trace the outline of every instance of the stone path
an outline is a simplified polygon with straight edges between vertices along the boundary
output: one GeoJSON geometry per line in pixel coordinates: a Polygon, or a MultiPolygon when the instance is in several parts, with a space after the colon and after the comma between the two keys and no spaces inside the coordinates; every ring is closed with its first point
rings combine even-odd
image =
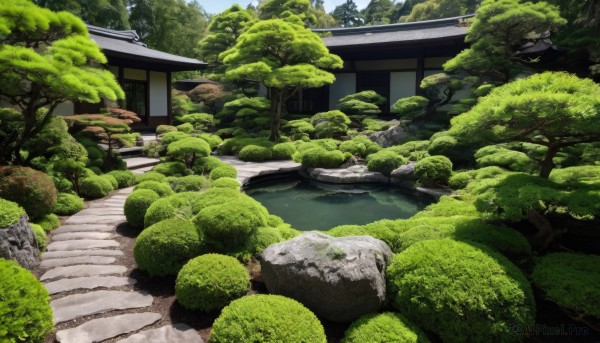
{"type": "Polygon", "coordinates": [[[253,177],[260,176],[281,173],[297,171],[301,169],[301,165],[302,164],[287,160],[280,161],[252,162],[245,162],[234,156],[216,156],[221,160],[235,167],[238,173],[237,180],[243,186],[249,182],[253,177]]]}
{"type": "Polygon", "coordinates": [[[126,221],[122,211],[126,198],[132,191],[132,187],[118,191],[109,197],[88,203],[90,207],[65,220],[62,226],[52,231],[49,237],[52,241],[43,255],[40,266],[43,272],[40,278],[50,293],[55,325],[57,324],[56,341],[64,343],[75,343],[98,342],[117,339],[121,342],[181,342],[204,343],[197,332],[184,324],[167,325],[159,328],[144,329],[163,319],[163,314],[143,310],[154,303],[153,295],[133,289],[137,281],[127,275],[132,271],[125,266],[119,264],[119,258],[124,256],[116,227],[126,221]],[[134,313],[122,313],[125,311],[138,311],[134,313]]]}

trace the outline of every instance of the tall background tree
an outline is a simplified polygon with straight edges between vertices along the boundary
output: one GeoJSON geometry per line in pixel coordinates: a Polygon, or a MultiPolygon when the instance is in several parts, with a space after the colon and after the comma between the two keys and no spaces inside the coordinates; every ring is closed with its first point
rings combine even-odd
{"type": "Polygon", "coordinates": [[[406,18],[407,23],[408,22],[420,21],[447,18],[473,13],[475,12],[476,7],[480,1],[478,0],[428,0],[428,1],[415,5],[412,9],[410,13],[406,18]]]}
{"type": "Polygon", "coordinates": [[[130,27],[126,0],[33,0],[38,6],[47,8],[54,11],[67,11],[74,14],[79,17],[85,22],[89,24],[112,29],[121,30],[129,29],[130,27]]]}
{"type": "Polygon", "coordinates": [[[388,24],[390,21],[389,15],[392,8],[393,4],[391,0],[371,0],[367,6],[361,11],[362,17],[363,15],[365,25],[377,25],[388,24]]]}
{"type": "Polygon", "coordinates": [[[346,0],[346,2],[338,6],[333,10],[332,15],[341,27],[350,27],[361,26],[363,22],[359,11],[356,4],[353,0],[346,0]]]}

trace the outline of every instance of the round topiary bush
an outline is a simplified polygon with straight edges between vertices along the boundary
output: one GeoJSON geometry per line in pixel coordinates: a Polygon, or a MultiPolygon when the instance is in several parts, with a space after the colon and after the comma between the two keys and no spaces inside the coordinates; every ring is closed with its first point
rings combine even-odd
{"type": "Polygon", "coordinates": [[[236,179],[227,177],[222,177],[218,179],[214,181],[213,180],[211,187],[218,188],[226,188],[238,190],[240,189],[240,184],[236,179]]]}
{"type": "Polygon", "coordinates": [[[37,242],[37,245],[40,252],[44,252],[46,249],[46,241],[47,239],[46,232],[43,227],[37,224],[30,224],[31,227],[37,242]]]}
{"type": "Polygon", "coordinates": [[[177,128],[175,126],[167,125],[158,125],[156,128],[156,135],[162,135],[169,132],[173,132],[177,131],[177,128]]]}
{"type": "Polygon", "coordinates": [[[241,160],[246,161],[260,162],[272,159],[273,155],[272,151],[268,148],[256,145],[248,145],[243,148],[239,151],[239,156],[241,160]]]}
{"type": "Polygon", "coordinates": [[[537,262],[532,274],[532,278],[536,286],[543,291],[546,298],[557,304],[561,307],[569,310],[581,316],[592,316],[596,318],[600,318],[600,304],[596,301],[592,301],[600,298],[600,290],[598,286],[600,283],[600,256],[568,253],[551,253],[540,258],[537,262]]]}
{"type": "Polygon", "coordinates": [[[80,190],[81,196],[87,199],[98,199],[106,196],[114,190],[110,182],[106,179],[99,176],[93,176],[82,179],[80,186],[80,190]]]}
{"type": "Polygon", "coordinates": [[[181,162],[165,162],[157,165],[151,170],[153,171],[162,174],[166,176],[185,176],[191,174],[191,171],[187,168],[185,164],[181,162]]]}
{"type": "Polygon", "coordinates": [[[446,156],[429,156],[418,161],[415,165],[415,175],[421,183],[429,185],[439,183],[446,184],[452,173],[452,163],[446,156]]]}
{"type": "Polygon", "coordinates": [[[207,180],[205,176],[199,175],[189,175],[182,177],[171,177],[167,179],[167,183],[168,182],[172,190],[178,193],[183,192],[201,191],[207,184],[207,180]]]}
{"type": "Polygon", "coordinates": [[[236,178],[237,176],[237,170],[233,166],[225,164],[225,165],[220,166],[215,168],[211,171],[209,175],[209,179],[214,180],[216,180],[223,177],[236,178]]]}
{"type": "Polygon", "coordinates": [[[208,254],[194,258],[184,265],[177,277],[175,288],[175,292],[177,300],[182,306],[190,310],[197,310],[208,312],[221,309],[232,301],[245,295],[250,289],[250,278],[244,266],[233,257],[216,254],[208,254]]]}
{"type": "MultiPolygon", "coordinates": [[[[186,167],[191,169],[194,166],[196,159],[210,155],[211,150],[209,144],[205,140],[194,137],[188,137],[169,144],[167,148],[167,156],[174,160],[184,163],[186,167]]],[[[184,175],[186,174],[182,173],[180,174],[184,175]]]]}
{"type": "Polygon", "coordinates": [[[195,202],[205,193],[193,192],[181,192],[165,198],[162,198],[153,203],[148,209],[144,218],[144,227],[148,227],[161,221],[171,218],[177,217],[191,220],[196,213],[194,212],[192,208],[195,202]]]}
{"type": "Polygon", "coordinates": [[[51,178],[44,173],[27,167],[13,166],[4,166],[0,168],[0,197],[18,204],[24,209],[29,216],[31,220],[36,220],[50,213],[56,201],[57,195],[57,191],[51,178]]]}
{"type": "Polygon", "coordinates": [[[58,215],[65,216],[69,216],[74,214],[82,210],[85,206],[83,199],[78,196],[73,194],[63,193],[59,193],[57,197],[57,201],[53,208],[53,213],[58,215]]]}
{"type": "Polygon", "coordinates": [[[49,214],[34,223],[37,224],[43,228],[46,232],[48,232],[60,226],[60,219],[54,214],[49,214]]]}
{"type": "Polygon", "coordinates": [[[218,158],[214,156],[207,156],[209,157],[204,157],[197,160],[194,165],[193,170],[196,174],[209,173],[214,169],[227,164],[218,158]]]}
{"type": "Polygon", "coordinates": [[[118,187],[116,188],[124,188],[132,186],[136,183],[136,177],[134,173],[130,171],[126,170],[128,171],[115,170],[108,173],[107,175],[111,175],[112,176],[116,179],[118,183],[118,187]]]}
{"type": "Polygon", "coordinates": [[[150,171],[140,175],[135,176],[135,184],[137,184],[141,183],[145,181],[153,181],[162,182],[166,181],[166,176],[160,173],[154,171],[150,171]]]}
{"type": "Polygon", "coordinates": [[[149,181],[145,181],[138,184],[134,187],[134,190],[144,189],[148,189],[152,190],[157,193],[160,197],[164,197],[172,195],[174,192],[171,188],[171,187],[168,182],[149,181]]]}
{"type": "Polygon", "coordinates": [[[113,188],[114,189],[118,189],[118,182],[115,177],[111,176],[113,175],[103,174],[105,175],[100,175],[100,177],[105,179],[110,182],[110,183],[113,188]]]}
{"type": "Polygon", "coordinates": [[[25,210],[17,204],[17,203],[0,198],[0,227],[7,227],[16,223],[19,221],[21,216],[25,214],[25,210]]]}
{"type": "Polygon", "coordinates": [[[416,243],[403,252],[396,255],[387,270],[388,292],[393,306],[401,311],[410,320],[419,326],[440,336],[443,341],[462,342],[521,342],[524,337],[510,330],[513,325],[524,327],[533,323],[535,316],[535,305],[530,285],[521,271],[503,256],[490,250],[447,239],[429,240],[416,243]]]}
{"type": "Polygon", "coordinates": [[[307,167],[316,168],[335,168],[341,165],[346,159],[344,153],[338,150],[329,151],[322,148],[313,148],[304,151],[300,153],[299,158],[302,165],[307,167]]]}
{"type": "Polygon", "coordinates": [[[43,342],[46,336],[53,329],[53,318],[49,295],[47,291],[31,272],[21,267],[15,262],[0,258],[0,336],[4,342],[43,342]]]}
{"type": "Polygon", "coordinates": [[[390,175],[392,171],[398,168],[406,163],[407,159],[391,151],[384,150],[376,153],[372,154],[367,157],[367,167],[369,171],[373,172],[377,172],[381,173],[385,175],[390,175]]]}
{"type": "Polygon", "coordinates": [[[152,203],[158,200],[160,197],[155,191],[148,189],[141,189],[133,192],[126,200],[124,206],[124,213],[129,224],[134,228],[139,229],[144,227],[144,219],[146,212],[152,203]]]}
{"type": "Polygon", "coordinates": [[[141,232],[137,239],[133,250],[135,259],[140,269],[146,271],[152,276],[156,276],[161,277],[169,275],[176,275],[183,266],[191,259],[199,255],[201,251],[203,238],[201,231],[197,230],[193,223],[189,221],[177,218],[173,218],[162,221],[151,226],[141,232]]]}
{"type": "Polygon", "coordinates": [[[363,157],[366,156],[366,151],[367,149],[364,143],[354,140],[348,140],[350,141],[345,141],[340,144],[339,149],[340,151],[344,152],[348,152],[355,156],[359,156],[363,157]]]}
{"type": "Polygon", "coordinates": [[[296,147],[293,143],[289,142],[284,142],[286,143],[281,143],[274,145],[272,149],[273,159],[278,160],[287,160],[292,158],[292,157],[296,152],[296,147]]]}
{"type": "Polygon", "coordinates": [[[251,295],[235,300],[224,309],[215,321],[208,341],[212,343],[254,342],[258,343],[291,342],[314,343],[327,343],[323,327],[316,316],[300,303],[292,299],[276,295],[251,295]]]}
{"type": "Polygon", "coordinates": [[[429,339],[420,329],[410,322],[400,314],[391,312],[386,312],[378,314],[369,314],[361,317],[352,323],[345,333],[344,337],[339,343],[362,343],[366,342],[375,343],[428,343],[429,339]]]}

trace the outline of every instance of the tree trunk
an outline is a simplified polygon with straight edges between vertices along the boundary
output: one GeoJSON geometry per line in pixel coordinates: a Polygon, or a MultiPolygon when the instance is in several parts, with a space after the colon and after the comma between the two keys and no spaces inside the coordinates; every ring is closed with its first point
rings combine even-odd
{"type": "Polygon", "coordinates": [[[555,165],[554,164],[553,159],[556,155],[557,154],[559,149],[558,148],[553,146],[549,146],[546,155],[544,159],[541,163],[540,174],[539,176],[547,180],[551,172],[555,165]]]}
{"type": "Polygon", "coordinates": [[[527,211],[527,215],[528,221],[538,229],[538,231],[534,236],[529,237],[529,241],[533,248],[538,251],[547,249],[548,246],[553,242],[557,235],[549,220],[543,215],[535,210],[531,209],[527,211]]]}
{"type": "Polygon", "coordinates": [[[273,96],[271,100],[271,113],[272,117],[271,126],[271,132],[269,140],[274,141],[279,141],[280,137],[280,130],[279,132],[280,124],[280,119],[281,117],[283,92],[278,90],[273,92],[273,96]]]}

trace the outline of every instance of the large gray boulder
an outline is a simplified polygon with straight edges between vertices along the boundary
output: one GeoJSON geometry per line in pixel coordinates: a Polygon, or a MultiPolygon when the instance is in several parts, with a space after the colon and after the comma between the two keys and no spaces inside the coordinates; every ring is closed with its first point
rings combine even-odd
{"type": "Polygon", "coordinates": [[[383,241],[367,236],[359,236],[336,238],[317,232],[307,232],[289,241],[272,245],[263,251],[261,258],[262,276],[269,292],[293,298],[302,303],[321,317],[336,322],[349,322],[365,314],[378,311],[384,303],[386,296],[386,288],[385,271],[391,260],[393,253],[383,241]]]}
{"type": "Polygon", "coordinates": [[[385,131],[379,131],[372,134],[369,138],[373,141],[377,143],[384,148],[393,146],[402,143],[406,138],[409,135],[403,127],[399,125],[392,127],[385,131]]]}
{"type": "Polygon", "coordinates": [[[14,260],[24,268],[32,270],[38,263],[39,250],[37,242],[32,230],[28,223],[28,216],[25,214],[20,217],[20,220],[11,226],[0,228],[0,257],[5,259],[14,260]]]}

